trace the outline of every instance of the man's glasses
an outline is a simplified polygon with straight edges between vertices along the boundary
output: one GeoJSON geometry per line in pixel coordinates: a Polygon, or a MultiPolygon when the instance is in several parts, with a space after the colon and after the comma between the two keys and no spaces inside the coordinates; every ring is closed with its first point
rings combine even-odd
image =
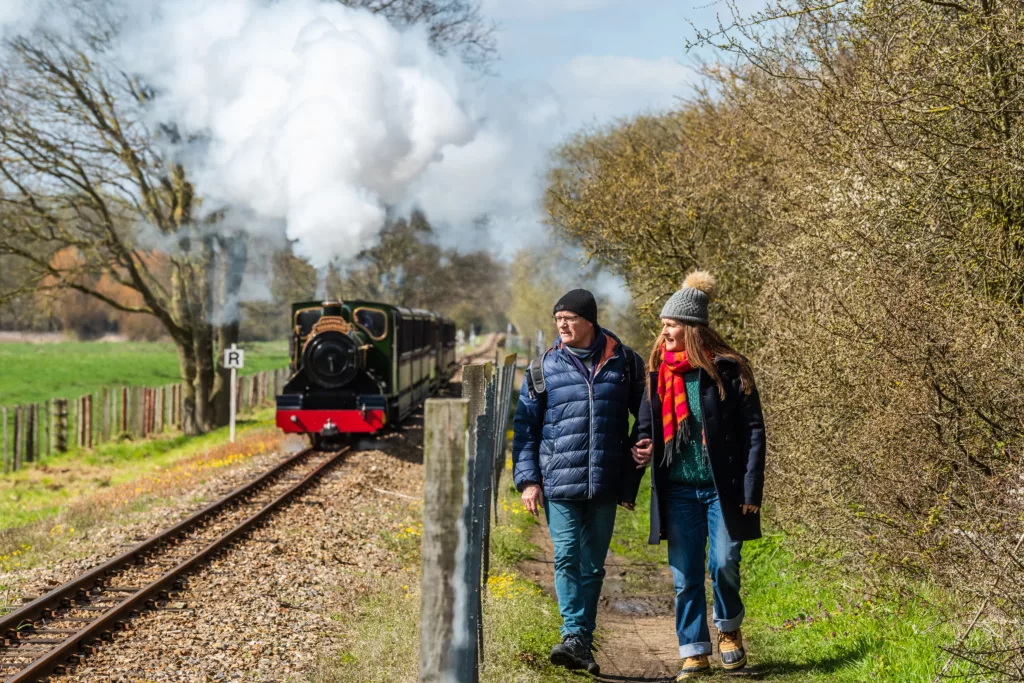
{"type": "Polygon", "coordinates": [[[571,325],[575,324],[580,318],[582,316],[575,315],[570,316],[555,316],[554,319],[556,325],[568,324],[571,325]]]}

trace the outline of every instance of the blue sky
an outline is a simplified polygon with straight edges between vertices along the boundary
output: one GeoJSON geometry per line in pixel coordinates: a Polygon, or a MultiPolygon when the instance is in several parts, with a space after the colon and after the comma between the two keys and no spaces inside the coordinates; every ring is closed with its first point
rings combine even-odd
{"type": "MultiPolygon", "coordinates": [[[[483,0],[483,11],[497,22],[499,61],[495,67],[502,82],[549,86],[562,105],[568,128],[647,110],[669,108],[695,78],[693,67],[698,58],[715,59],[713,52],[686,52],[686,41],[695,34],[690,22],[701,28],[715,26],[718,13],[726,18],[731,15],[724,0],[542,0],[483,0]]],[[[753,0],[745,0],[740,7],[756,7],[753,0]]]]}

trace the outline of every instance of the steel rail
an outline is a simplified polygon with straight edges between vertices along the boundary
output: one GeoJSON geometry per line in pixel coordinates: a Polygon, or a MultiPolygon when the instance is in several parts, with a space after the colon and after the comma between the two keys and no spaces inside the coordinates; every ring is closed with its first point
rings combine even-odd
{"type": "Polygon", "coordinates": [[[224,550],[232,543],[250,531],[283,504],[314,482],[349,451],[350,447],[339,451],[271,502],[194,555],[109,610],[58,646],[8,679],[6,683],[28,683],[38,681],[52,673],[72,656],[76,656],[83,647],[88,647],[102,639],[104,633],[113,631],[133,612],[139,612],[153,603],[154,597],[167,590],[180,578],[224,550]]]}
{"type": "MultiPolygon", "coordinates": [[[[52,618],[52,612],[61,609],[73,610],[72,601],[96,589],[103,589],[105,581],[110,575],[126,567],[185,533],[201,525],[222,510],[259,491],[313,453],[314,449],[305,449],[170,528],[12,612],[0,618],[0,634],[8,641],[18,641],[18,628],[23,628],[28,636],[35,631],[33,626],[38,620],[52,618]]],[[[202,550],[102,614],[41,658],[23,665],[5,663],[4,667],[25,666],[8,679],[7,683],[34,681],[49,675],[81,645],[100,639],[104,632],[115,630],[118,621],[124,621],[131,612],[140,611],[159,593],[168,589],[186,573],[244,533],[284,502],[310,484],[351,448],[346,448],[337,453],[259,511],[202,550]]],[[[22,641],[28,646],[33,641],[22,641]]]]}

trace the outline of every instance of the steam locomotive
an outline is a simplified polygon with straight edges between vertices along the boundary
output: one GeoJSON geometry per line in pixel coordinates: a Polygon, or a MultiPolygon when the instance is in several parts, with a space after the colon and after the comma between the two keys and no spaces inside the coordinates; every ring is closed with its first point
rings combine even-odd
{"type": "Polygon", "coordinates": [[[341,446],[346,435],[376,433],[388,425],[397,424],[448,381],[456,368],[456,330],[453,321],[431,312],[404,308],[371,301],[298,302],[292,306],[293,331],[290,340],[290,376],[276,400],[276,423],[284,432],[308,434],[314,447],[327,450],[341,446]]]}

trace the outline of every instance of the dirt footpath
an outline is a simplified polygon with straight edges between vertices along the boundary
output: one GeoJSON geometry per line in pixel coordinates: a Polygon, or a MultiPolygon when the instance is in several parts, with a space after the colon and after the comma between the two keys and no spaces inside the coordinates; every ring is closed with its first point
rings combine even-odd
{"type": "MultiPolygon", "coordinates": [[[[602,673],[596,680],[617,681],[665,681],[673,678],[680,664],[674,623],[671,575],[667,567],[632,563],[610,553],[606,565],[607,573],[599,605],[596,661],[600,664],[602,673]]],[[[546,526],[537,526],[531,541],[541,549],[536,558],[520,565],[523,572],[554,598],[552,559],[553,549],[546,526]]]]}

